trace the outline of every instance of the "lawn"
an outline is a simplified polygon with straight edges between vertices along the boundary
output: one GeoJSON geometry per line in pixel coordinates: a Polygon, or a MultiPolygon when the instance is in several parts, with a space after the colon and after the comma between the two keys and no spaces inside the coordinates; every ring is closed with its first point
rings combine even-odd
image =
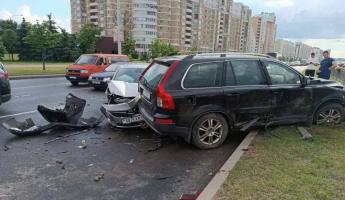
{"type": "Polygon", "coordinates": [[[304,199],[308,200],[345,199],[345,128],[340,126],[338,127],[314,127],[309,130],[315,138],[307,141],[302,140],[295,127],[284,127],[269,131],[258,136],[236,166],[230,173],[225,183],[217,195],[216,200],[272,200],[270,199],[285,200],[304,199]]]}
{"type": "Polygon", "coordinates": [[[9,73],[10,76],[27,75],[38,75],[59,74],[64,74],[66,67],[71,63],[46,63],[46,69],[44,72],[42,69],[42,63],[40,62],[4,62],[4,64],[9,73]]]}

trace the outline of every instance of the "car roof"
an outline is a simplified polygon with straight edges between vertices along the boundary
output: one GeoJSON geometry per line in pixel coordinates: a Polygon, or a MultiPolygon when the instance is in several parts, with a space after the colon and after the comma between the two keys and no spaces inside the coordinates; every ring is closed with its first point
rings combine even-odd
{"type": "Polygon", "coordinates": [[[150,64],[148,63],[131,62],[124,62],[122,63],[115,63],[113,64],[118,64],[120,65],[119,68],[145,68],[150,64]]]}

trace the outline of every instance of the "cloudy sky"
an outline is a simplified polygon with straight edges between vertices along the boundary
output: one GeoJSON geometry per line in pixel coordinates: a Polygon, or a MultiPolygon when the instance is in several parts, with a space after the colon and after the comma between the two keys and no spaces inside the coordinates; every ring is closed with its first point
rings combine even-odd
{"type": "MultiPolygon", "coordinates": [[[[278,38],[288,39],[294,41],[302,41],[310,45],[319,47],[323,49],[332,49],[332,55],[335,57],[345,57],[345,8],[343,0],[237,0],[237,2],[241,2],[251,7],[255,15],[262,11],[269,12],[275,12],[277,16],[278,30],[278,38]]],[[[17,21],[21,21],[21,16],[32,22],[44,19],[46,14],[52,13],[59,26],[60,26],[70,31],[70,7],[69,0],[0,0],[0,19],[13,19],[17,21]]]]}

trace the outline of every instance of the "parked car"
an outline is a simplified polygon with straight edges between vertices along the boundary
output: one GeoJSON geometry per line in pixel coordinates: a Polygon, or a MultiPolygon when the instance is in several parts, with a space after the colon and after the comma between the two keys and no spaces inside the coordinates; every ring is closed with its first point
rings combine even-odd
{"type": "Polygon", "coordinates": [[[165,135],[170,135],[183,137],[187,141],[202,149],[209,149],[219,147],[233,130],[245,131],[254,126],[266,126],[302,123],[306,125],[328,123],[341,123],[344,118],[345,92],[341,84],[333,81],[318,79],[310,79],[291,67],[277,60],[265,55],[243,54],[230,53],[228,54],[202,54],[161,58],[153,61],[140,78],[139,85],[139,91],[141,98],[138,105],[140,113],[147,124],[158,133],[165,135]]]}
{"type": "Polygon", "coordinates": [[[10,100],[11,98],[11,89],[10,85],[8,72],[6,70],[3,64],[1,62],[0,64],[0,105],[10,100]]]}
{"type": "Polygon", "coordinates": [[[147,67],[149,63],[126,63],[128,64],[121,65],[118,69],[113,78],[108,84],[108,89],[107,87],[106,94],[108,99],[110,103],[122,103],[135,98],[138,94],[138,81],[140,76],[147,67]]]}
{"type": "Polygon", "coordinates": [[[110,64],[118,62],[128,62],[129,60],[128,56],[124,55],[108,54],[84,54],[79,57],[75,63],[66,68],[66,79],[71,82],[71,84],[75,86],[79,84],[81,82],[88,82],[89,76],[92,74],[104,71],[110,64]]]}
{"type": "Polygon", "coordinates": [[[118,69],[122,66],[126,64],[126,62],[118,62],[110,65],[102,72],[97,73],[90,75],[89,80],[89,84],[95,88],[96,89],[102,90],[106,90],[108,86],[108,82],[112,79],[118,69]]]}

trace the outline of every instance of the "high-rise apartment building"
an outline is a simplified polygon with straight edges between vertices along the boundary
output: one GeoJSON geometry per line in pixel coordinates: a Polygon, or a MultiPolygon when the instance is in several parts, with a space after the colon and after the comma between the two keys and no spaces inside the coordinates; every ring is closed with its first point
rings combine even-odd
{"type": "Polygon", "coordinates": [[[287,40],[280,39],[275,42],[275,50],[274,52],[278,53],[279,56],[291,59],[295,58],[295,50],[296,48],[295,43],[292,42],[287,40]]]}
{"type": "Polygon", "coordinates": [[[260,13],[262,14],[252,17],[251,22],[252,20],[252,29],[255,35],[255,52],[257,53],[261,53],[265,54],[267,53],[274,52],[274,46],[276,35],[276,31],[277,27],[276,22],[276,17],[274,13],[260,13]]]}
{"type": "Polygon", "coordinates": [[[305,60],[309,58],[311,53],[313,52],[313,47],[310,46],[301,42],[297,42],[296,44],[295,59],[297,60],[301,60],[299,61],[305,60]]]}
{"type": "Polygon", "coordinates": [[[232,12],[230,35],[230,49],[231,51],[242,52],[247,52],[248,50],[248,43],[250,34],[249,25],[251,17],[252,11],[248,8],[250,7],[244,5],[241,3],[234,3],[232,8],[232,12]]]}
{"type": "Polygon", "coordinates": [[[117,0],[71,0],[71,12],[72,16],[71,25],[73,33],[78,32],[84,24],[92,23],[102,28],[102,36],[112,37],[116,40],[118,39],[123,40],[127,37],[132,37],[136,43],[136,50],[140,52],[146,52],[150,44],[157,38],[174,46],[183,51],[196,50],[208,52],[219,51],[230,51],[231,32],[232,0],[120,0],[121,21],[117,21],[117,0]]]}

